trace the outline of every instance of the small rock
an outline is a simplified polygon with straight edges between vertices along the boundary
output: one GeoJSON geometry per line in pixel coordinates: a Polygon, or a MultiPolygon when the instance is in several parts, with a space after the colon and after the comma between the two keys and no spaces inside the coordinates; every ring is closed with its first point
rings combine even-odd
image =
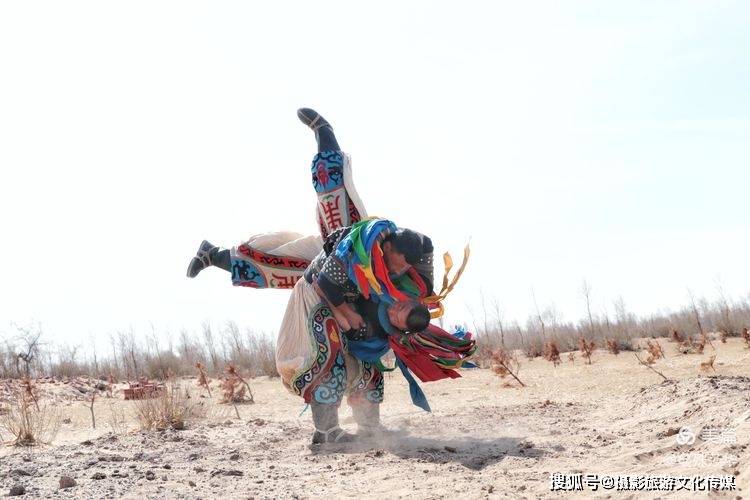
{"type": "Polygon", "coordinates": [[[212,476],[238,476],[236,477],[244,476],[243,472],[239,470],[229,469],[231,470],[224,470],[218,469],[220,470],[216,470],[211,473],[212,476]]]}
{"type": "Polygon", "coordinates": [[[163,467],[165,469],[170,470],[172,468],[170,464],[164,464],[163,467]]]}
{"type": "Polygon", "coordinates": [[[188,482],[189,486],[194,487],[196,486],[196,483],[194,481],[190,480],[188,482]]]}
{"type": "Polygon", "coordinates": [[[445,446],[444,449],[449,452],[452,453],[456,453],[456,451],[457,451],[455,447],[447,446],[445,446]]]}
{"type": "Polygon", "coordinates": [[[60,480],[59,481],[59,489],[65,489],[74,487],[77,485],[76,480],[69,476],[61,476],[60,480]]]}
{"type": "Polygon", "coordinates": [[[64,418],[62,421],[63,424],[70,424],[72,422],[70,418],[64,418]]]}
{"type": "Polygon", "coordinates": [[[240,459],[240,455],[239,453],[235,453],[231,455],[230,455],[229,459],[235,461],[240,459]]]}
{"type": "Polygon", "coordinates": [[[679,433],[679,428],[675,427],[673,427],[668,429],[663,433],[664,438],[665,437],[668,437],[673,436],[679,433]]]}
{"type": "Polygon", "coordinates": [[[106,478],[107,477],[106,474],[105,474],[101,472],[95,472],[91,477],[91,479],[96,480],[101,480],[106,478]]]}
{"type": "Polygon", "coordinates": [[[24,486],[20,484],[15,484],[17,485],[12,486],[9,493],[9,496],[21,496],[25,494],[25,488],[24,486]]]}
{"type": "Polygon", "coordinates": [[[94,443],[90,440],[83,440],[85,441],[81,442],[81,445],[88,446],[94,445],[92,444],[94,443]]]}
{"type": "Polygon", "coordinates": [[[14,469],[11,473],[11,474],[19,476],[30,476],[33,474],[32,473],[24,469],[14,469]]]}
{"type": "Polygon", "coordinates": [[[152,471],[147,471],[145,475],[145,478],[150,481],[154,480],[155,478],[155,473],[152,471]]]}

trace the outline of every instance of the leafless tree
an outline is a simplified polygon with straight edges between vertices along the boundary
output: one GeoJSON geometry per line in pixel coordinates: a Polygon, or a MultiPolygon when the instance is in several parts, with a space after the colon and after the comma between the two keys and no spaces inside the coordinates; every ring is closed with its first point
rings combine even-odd
{"type": "Polygon", "coordinates": [[[533,286],[531,291],[537,319],[539,323],[541,330],[542,340],[546,342],[546,335],[545,324],[541,313],[540,312],[535,294],[533,286]]]}
{"type": "Polygon", "coordinates": [[[591,337],[596,335],[593,317],[591,310],[591,288],[589,284],[585,278],[583,281],[581,290],[586,304],[586,309],[589,321],[590,333],[591,337]]]}

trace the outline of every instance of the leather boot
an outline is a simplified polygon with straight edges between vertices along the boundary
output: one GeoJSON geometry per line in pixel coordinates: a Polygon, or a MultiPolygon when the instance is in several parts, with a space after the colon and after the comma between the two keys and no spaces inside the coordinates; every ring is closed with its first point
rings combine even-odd
{"type": "Polygon", "coordinates": [[[318,152],[327,151],[339,151],[340,147],[336,139],[335,135],[331,126],[327,120],[314,110],[309,108],[300,108],[297,112],[298,118],[306,125],[312,129],[315,133],[316,140],[318,144],[318,152]]]}
{"type": "Polygon", "coordinates": [[[206,240],[203,240],[196,254],[190,261],[187,271],[187,277],[194,278],[202,270],[212,265],[230,272],[230,259],[229,250],[216,247],[206,240]]]}
{"type": "Polygon", "coordinates": [[[389,432],[389,429],[382,425],[380,421],[380,404],[367,401],[363,401],[351,406],[353,416],[358,425],[357,433],[357,437],[366,438],[371,438],[381,436],[389,432]]]}
{"type": "Polygon", "coordinates": [[[346,432],[339,426],[338,419],[338,405],[332,404],[325,404],[319,403],[314,400],[310,403],[315,430],[312,440],[312,445],[318,445],[336,443],[350,443],[356,440],[356,436],[346,432]]]}

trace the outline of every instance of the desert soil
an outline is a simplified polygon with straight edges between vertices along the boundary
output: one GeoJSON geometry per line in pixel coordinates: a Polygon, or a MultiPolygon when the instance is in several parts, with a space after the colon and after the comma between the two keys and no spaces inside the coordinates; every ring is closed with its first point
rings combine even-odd
{"type": "MultiPolygon", "coordinates": [[[[551,473],[619,475],[736,476],[737,491],[711,495],[726,498],[750,497],[750,350],[735,338],[724,344],[714,340],[716,355],[715,372],[701,373],[698,366],[715,352],[708,345],[704,354],[677,355],[673,344],[661,339],[667,357],[654,365],[672,380],[664,382],[657,374],[638,364],[632,353],[611,354],[597,350],[589,366],[578,355],[572,363],[564,352],[561,367],[541,359],[521,360],[520,377],[527,387],[505,387],[507,381],[484,369],[463,370],[461,379],[422,384],[434,410],[429,414],[410,404],[407,387],[400,375],[386,375],[386,400],[382,407],[383,422],[401,433],[354,449],[314,452],[308,447],[313,429],[309,410],[303,413],[302,401],[285,391],[278,379],[258,378],[251,380],[256,403],[239,405],[239,420],[233,407],[200,397],[194,378],[181,383],[210,408],[208,417],[191,422],[184,431],[140,431],[133,401],[124,401],[119,391],[112,400],[101,396],[96,403],[97,430],[93,430],[82,384],[47,383],[38,385],[65,421],[50,444],[28,448],[0,447],[0,495],[7,495],[13,485],[24,485],[27,497],[84,498],[311,498],[315,497],[406,498],[540,498],[568,496],[625,498],[646,497],[691,498],[697,493],[678,492],[642,493],[610,491],[563,493],[550,491],[551,473]],[[685,426],[698,436],[693,444],[678,445],[676,431],[685,426]],[[77,486],[59,490],[62,475],[73,477],[77,486]]],[[[349,409],[342,405],[342,426],[355,430],[349,409]]],[[[219,391],[214,380],[214,398],[219,391]]]]}

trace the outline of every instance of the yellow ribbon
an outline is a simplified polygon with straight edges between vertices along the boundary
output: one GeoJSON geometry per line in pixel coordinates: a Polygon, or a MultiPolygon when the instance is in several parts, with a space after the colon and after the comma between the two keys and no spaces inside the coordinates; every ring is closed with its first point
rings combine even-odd
{"type": "Polygon", "coordinates": [[[445,309],[442,302],[454,288],[465,269],[470,255],[470,247],[468,242],[464,249],[463,261],[453,278],[449,280],[449,274],[453,266],[453,259],[447,251],[443,256],[444,264],[444,273],[441,291],[437,294],[426,297],[421,301],[425,304],[437,305],[437,309],[430,312],[432,320],[441,317],[444,313],[445,309]]]}

